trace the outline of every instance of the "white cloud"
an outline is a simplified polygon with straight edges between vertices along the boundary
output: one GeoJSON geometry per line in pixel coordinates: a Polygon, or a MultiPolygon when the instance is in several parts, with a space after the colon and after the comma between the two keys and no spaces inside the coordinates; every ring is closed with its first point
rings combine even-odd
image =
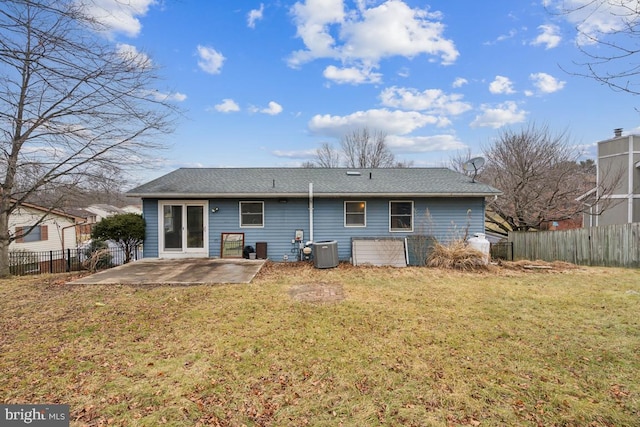
{"type": "Polygon", "coordinates": [[[262,20],[263,16],[264,9],[264,5],[262,2],[259,9],[254,9],[249,12],[247,18],[247,24],[249,28],[255,28],[255,24],[257,20],[262,20]]]}
{"type": "Polygon", "coordinates": [[[148,55],[142,52],[138,51],[136,47],[132,45],[126,44],[117,44],[116,47],[117,53],[122,59],[126,61],[130,64],[142,69],[147,68],[151,68],[153,64],[151,60],[148,55]]]}
{"type": "Polygon", "coordinates": [[[458,88],[463,86],[464,85],[468,84],[468,80],[464,78],[459,77],[457,78],[456,78],[452,84],[453,89],[454,88],[458,88]]]}
{"type": "Polygon", "coordinates": [[[567,0],[548,0],[545,5],[551,9],[555,9],[564,18],[570,23],[577,27],[579,33],[576,41],[583,45],[595,43],[604,34],[608,34],[623,30],[629,26],[635,26],[637,17],[636,7],[638,2],[620,1],[567,0]],[[563,13],[567,11],[572,11],[569,13],[563,13]]]}
{"type": "Polygon", "coordinates": [[[275,150],[271,152],[274,156],[283,158],[298,159],[302,159],[313,158],[316,153],[316,149],[310,149],[306,150],[275,150]]]}
{"type": "Polygon", "coordinates": [[[444,25],[434,19],[440,18],[440,14],[430,14],[427,10],[410,8],[405,2],[397,0],[390,0],[376,7],[364,10],[360,20],[349,20],[343,24],[341,31],[345,44],[342,50],[342,56],[346,58],[354,57],[368,61],[376,62],[383,57],[401,55],[399,56],[413,57],[423,53],[428,55],[439,56],[443,64],[450,64],[456,61],[459,54],[455,47],[453,41],[443,38],[444,25]]]}
{"type": "Polygon", "coordinates": [[[367,8],[368,1],[357,1],[357,9],[345,10],[344,0],[307,0],[303,2],[296,2],[291,10],[297,29],[297,36],[302,39],[306,49],[293,52],[288,59],[289,66],[296,68],[303,64],[319,58],[328,58],[338,60],[345,64],[344,69],[358,68],[362,70],[360,74],[367,75],[366,71],[376,67],[381,59],[396,56],[413,57],[424,54],[437,58],[444,65],[454,63],[459,54],[453,42],[443,36],[445,27],[440,21],[442,17],[439,13],[432,13],[425,9],[411,8],[402,0],[387,0],[375,7],[367,8]]]}
{"type": "Polygon", "coordinates": [[[211,74],[219,74],[221,71],[224,62],[226,58],[222,54],[218,52],[213,48],[200,45],[198,45],[197,48],[199,58],[198,65],[204,72],[211,74]]]}
{"type": "Polygon", "coordinates": [[[334,49],[335,41],[330,31],[330,26],[343,22],[345,13],[344,10],[343,0],[308,0],[304,3],[296,2],[291,10],[297,29],[297,36],[301,38],[307,49],[306,51],[298,51],[293,53],[289,59],[289,65],[293,67],[297,67],[304,63],[312,60],[316,58],[334,58],[338,56],[334,49]]]}
{"type": "Polygon", "coordinates": [[[481,114],[477,115],[471,125],[472,128],[481,127],[490,127],[496,129],[506,125],[521,123],[525,121],[527,112],[523,110],[519,110],[517,104],[511,101],[508,101],[493,108],[488,104],[481,105],[481,114]]]}
{"type": "Polygon", "coordinates": [[[557,33],[559,33],[559,27],[555,25],[541,25],[537,28],[542,32],[530,43],[533,45],[544,45],[546,49],[551,49],[557,47],[561,40],[561,36],[557,33]]]}
{"type": "Polygon", "coordinates": [[[402,68],[398,70],[397,75],[401,77],[406,78],[410,76],[410,69],[406,67],[402,67],[402,68]]]}
{"type": "Polygon", "coordinates": [[[518,32],[514,29],[512,29],[506,34],[504,34],[499,36],[493,41],[484,42],[483,44],[486,45],[494,45],[498,43],[512,38],[516,36],[518,32]]]}
{"type": "Polygon", "coordinates": [[[442,135],[424,136],[405,136],[389,135],[385,140],[389,148],[396,152],[422,152],[445,151],[463,149],[467,147],[453,135],[443,134],[442,135]]]}
{"type": "Polygon", "coordinates": [[[497,75],[494,81],[490,83],[489,87],[489,91],[493,94],[511,94],[515,93],[513,88],[513,84],[508,77],[501,76],[497,75]]]}
{"type": "Polygon", "coordinates": [[[125,2],[118,0],[96,0],[88,2],[80,0],[75,0],[76,5],[81,6],[86,13],[104,26],[103,30],[107,35],[111,36],[116,33],[120,33],[130,37],[135,37],[140,33],[142,26],[138,18],[146,15],[150,7],[156,4],[157,0],[129,0],[125,2]]]}
{"type": "Polygon", "coordinates": [[[160,102],[169,101],[183,102],[187,99],[187,95],[183,94],[179,92],[171,93],[165,93],[157,91],[148,91],[147,94],[151,97],[160,102]]]}
{"type": "Polygon", "coordinates": [[[448,119],[424,114],[414,111],[405,112],[403,111],[392,111],[385,109],[372,109],[365,111],[359,111],[346,116],[319,115],[313,116],[308,125],[310,130],[314,133],[340,138],[343,135],[355,129],[368,128],[384,132],[389,135],[402,135],[407,134],[416,129],[429,125],[434,125],[441,126],[449,124],[448,119]]]}
{"type": "Polygon", "coordinates": [[[330,65],[324,69],[323,76],[327,79],[339,84],[351,84],[374,83],[380,83],[382,75],[379,73],[375,73],[370,70],[354,67],[338,68],[332,65],[330,65]]]}
{"type": "Polygon", "coordinates": [[[546,73],[541,72],[539,73],[534,73],[530,75],[530,79],[535,87],[542,93],[553,93],[563,89],[566,83],[565,81],[561,81],[550,75],[546,73]]]}
{"type": "Polygon", "coordinates": [[[215,110],[223,113],[236,112],[240,111],[240,108],[236,102],[232,99],[226,98],[228,99],[223,99],[222,103],[214,105],[215,110]]]}
{"type": "Polygon", "coordinates": [[[264,108],[260,108],[253,106],[249,108],[249,111],[253,113],[259,113],[271,115],[276,115],[280,114],[283,110],[282,106],[276,102],[272,101],[268,102],[268,107],[264,108]]]}
{"type": "Polygon", "coordinates": [[[268,108],[261,110],[261,112],[267,114],[271,115],[275,115],[280,114],[283,110],[282,106],[279,104],[273,101],[272,101],[268,103],[268,108]]]}
{"type": "Polygon", "coordinates": [[[433,114],[448,115],[459,115],[471,109],[471,105],[462,101],[463,95],[459,94],[445,94],[442,90],[436,89],[428,89],[421,92],[412,88],[401,88],[393,86],[382,91],[380,97],[383,106],[412,110],[426,111],[433,114]]]}

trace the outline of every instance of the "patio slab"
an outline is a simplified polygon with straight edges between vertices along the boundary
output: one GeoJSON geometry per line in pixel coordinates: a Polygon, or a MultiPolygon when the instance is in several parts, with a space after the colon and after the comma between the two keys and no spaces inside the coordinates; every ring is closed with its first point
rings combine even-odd
{"type": "Polygon", "coordinates": [[[266,260],[229,259],[205,258],[187,258],[185,259],[145,259],[98,272],[92,275],[72,281],[70,284],[173,284],[184,285],[207,284],[236,283],[250,283],[264,264],[266,260]]]}

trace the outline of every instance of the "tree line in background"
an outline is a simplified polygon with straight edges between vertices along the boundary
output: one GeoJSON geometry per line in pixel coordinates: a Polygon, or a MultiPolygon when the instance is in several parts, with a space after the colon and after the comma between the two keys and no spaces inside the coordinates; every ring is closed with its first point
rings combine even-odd
{"type": "MultiPolygon", "coordinates": [[[[567,132],[554,133],[546,126],[540,126],[532,123],[519,129],[507,129],[500,132],[495,142],[483,149],[486,166],[477,171],[477,179],[500,190],[503,194],[487,202],[487,221],[492,223],[505,234],[509,231],[537,230],[551,222],[572,219],[584,212],[598,215],[610,206],[611,199],[601,198],[621,182],[622,174],[600,181],[608,183],[606,187],[596,182],[596,168],[594,160],[580,161],[580,155],[567,132]],[[601,185],[588,200],[580,200],[582,196],[594,189],[597,185],[601,185]],[[592,206],[598,206],[599,212],[593,211],[592,206]]],[[[314,160],[307,163],[306,167],[340,167],[363,168],[408,167],[413,165],[397,161],[387,146],[384,133],[364,128],[350,132],[342,138],[340,151],[328,144],[324,144],[316,151],[314,160]]],[[[470,151],[456,153],[451,160],[449,167],[461,173],[471,174],[462,167],[473,156],[470,151]]]]}

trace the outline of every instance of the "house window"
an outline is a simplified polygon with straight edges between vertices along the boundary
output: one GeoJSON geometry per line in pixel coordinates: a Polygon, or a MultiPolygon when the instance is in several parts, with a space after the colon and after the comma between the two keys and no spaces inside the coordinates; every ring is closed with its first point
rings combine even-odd
{"type": "Polygon", "coordinates": [[[240,227],[264,227],[264,202],[240,202],[240,227]]]}
{"type": "Polygon", "coordinates": [[[390,201],[390,231],[405,232],[413,232],[413,201],[390,201]]]}
{"type": "Polygon", "coordinates": [[[344,227],[366,227],[366,202],[362,201],[344,201],[344,227]]]}
{"type": "Polygon", "coordinates": [[[16,243],[26,243],[33,242],[44,241],[48,240],[48,228],[45,224],[40,226],[34,226],[16,227],[15,232],[16,237],[17,235],[16,243]]]}

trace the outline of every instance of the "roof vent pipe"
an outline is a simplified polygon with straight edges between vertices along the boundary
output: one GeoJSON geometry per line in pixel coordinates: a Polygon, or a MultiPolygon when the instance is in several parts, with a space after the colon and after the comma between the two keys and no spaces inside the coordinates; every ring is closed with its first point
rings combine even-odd
{"type": "Polygon", "coordinates": [[[617,137],[621,137],[622,135],[622,133],[623,129],[621,128],[615,128],[614,131],[614,136],[617,137]]]}

